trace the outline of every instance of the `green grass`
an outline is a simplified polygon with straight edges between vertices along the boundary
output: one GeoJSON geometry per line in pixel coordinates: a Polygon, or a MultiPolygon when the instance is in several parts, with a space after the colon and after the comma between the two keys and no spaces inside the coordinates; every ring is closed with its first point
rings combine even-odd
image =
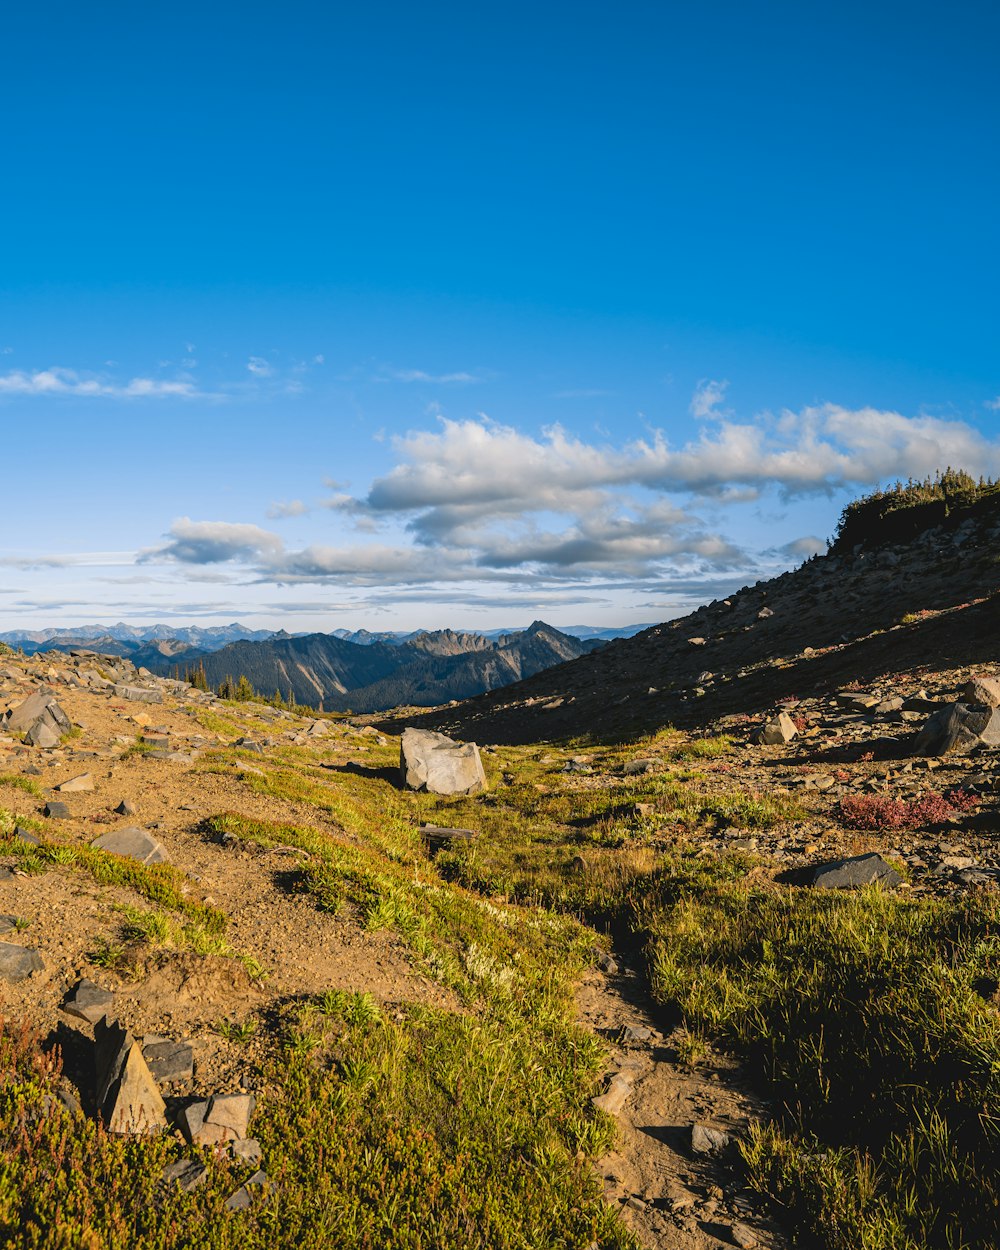
{"type": "Polygon", "coordinates": [[[680,856],[664,867],[635,906],[647,935],[653,992],[697,1036],[735,1043],[770,1083],[782,1110],[776,1124],[756,1130],[744,1149],[754,1183],[783,1207],[808,1244],[835,1250],[950,1250],[992,1247],[1000,1241],[1000,1120],[1000,1020],[995,999],[1000,979],[1000,895],[983,893],[955,903],[905,899],[876,889],[848,894],[782,889],[754,876],[752,862],[739,857],[716,864],[680,856]]]}
{"type": "Polygon", "coordinates": [[[2,773],[0,777],[0,786],[16,788],[36,797],[42,797],[41,787],[32,778],[13,773],[2,773]]]}

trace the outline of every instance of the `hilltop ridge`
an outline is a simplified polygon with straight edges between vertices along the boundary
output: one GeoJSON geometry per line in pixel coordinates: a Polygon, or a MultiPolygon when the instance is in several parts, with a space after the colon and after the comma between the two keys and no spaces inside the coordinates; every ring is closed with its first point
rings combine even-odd
{"type": "Polygon", "coordinates": [[[945,667],[992,659],[1000,580],[1000,510],[991,504],[954,515],[905,539],[836,548],[770,580],[749,585],[684,617],[651,627],[631,638],[612,641],[599,651],[462,705],[428,714],[419,722],[491,741],[525,742],[562,736],[621,739],[656,730],[666,724],[688,727],[705,725],[728,715],[758,713],[782,696],[880,676],[933,662],[945,667]]]}

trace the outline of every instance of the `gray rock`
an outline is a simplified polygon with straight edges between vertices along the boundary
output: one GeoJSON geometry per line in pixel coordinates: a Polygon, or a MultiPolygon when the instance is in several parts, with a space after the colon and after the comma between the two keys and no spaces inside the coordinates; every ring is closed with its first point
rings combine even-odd
{"type": "Polygon", "coordinates": [[[14,839],[29,845],[38,846],[42,844],[41,839],[29,830],[21,826],[16,826],[13,832],[14,839]]]}
{"type": "Polygon", "coordinates": [[[476,743],[460,743],[433,731],[407,728],[402,735],[400,746],[400,771],[403,785],[410,789],[444,795],[473,795],[486,788],[486,779],[476,743]]]}
{"type": "Polygon", "coordinates": [[[177,1122],[185,1138],[192,1144],[199,1144],[200,1140],[199,1136],[203,1127],[208,1105],[208,1101],[197,1101],[184,1108],[178,1113],[177,1122]]]}
{"type": "Polygon", "coordinates": [[[1000,707],[1000,681],[988,676],[980,675],[972,678],[966,683],[961,692],[960,700],[964,703],[994,708],[1000,707]]]}
{"type": "Polygon", "coordinates": [[[150,689],[123,684],[115,684],[113,688],[113,696],[131,701],[154,703],[161,703],[163,699],[162,693],[158,690],[150,689]]]}
{"type": "Polygon", "coordinates": [[[39,690],[17,706],[9,710],[4,719],[4,728],[11,732],[27,732],[39,722],[43,721],[56,731],[57,737],[71,729],[71,723],[67,715],[56,701],[52,693],[46,690],[39,690]]]}
{"type": "Polygon", "coordinates": [[[746,1224],[736,1223],[729,1228],[729,1234],[733,1244],[743,1250],[752,1250],[759,1245],[758,1237],[746,1224]]]}
{"type": "Polygon", "coordinates": [[[259,1169],[225,1202],[226,1209],[232,1211],[249,1209],[252,1201],[252,1196],[255,1191],[263,1191],[268,1185],[266,1174],[259,1169]]]}
{"type": "Polygon", "coordinates": [[[594,1107],[611,1115],[617,1115],[622,1109],[632,1091],[632,1083],[621,1073],[617,1073],[612,1078],[606,1091],[601,1095],[594,1097],[592,1101],[594,1107]]]}
{"type": "Polygon", "coordinates": [[[255,1105],[255,1097],[249,1094],[231,1094],[227,1095],[215,1095],[210,1099],[205,1117],[205,1124],[218,1126],[231,1131],[233,1137],[239,1140],[246,1137],[249,1124],[255,1105]]]}
{"type": "Polygon", "coordinates": [[[756,734],[754,740],[758,745],[781,745],[790,741],[797,735],[798,731],[790,716],[786,712],[781,712],[776,716],[770,719],[756,734]]]}
{"type": "Polygon", "coordinates": [[[63,1009],[69,1014],[93,1024],[109,1015],[113,1004],[114,996],[112,992],[101,987],[89,979],[83,977],[69,993],[63,1003],[63,1009]]]}
{"type": "Polygon", "coordinates": [[[123,799],[114,810],[117,814],[125,816],[136,816],[137,810],[131,802],[127,799],[123,799]]]}
{"type": "Polygon", "coordinates": [[[235,1161],[246,1164],[258,1164],[262,1157],[262,1150],[259,1142],[254,1138],[236,1140],[230,1143],[227,1149],[231,1158],[235,1161]]]}
{"type": "Polygon", "coordinates": [[[0,942],[0,979],[12,982],[21,982],[44,968],[43,960],[35,950],[25,948],[12,943],[0,942]]]}
{"type": "Polygon", "coordinates": [[[623,773],[628,776],[642,775],[652,771],[659,765],[659,760],[650,758],[641,758],[628,761],[624,766],[623,773]]]}
{"type": "Polygon", "coordinates": [[[71,814],[69,807],[66,803],[59,801],[48,801],[43,808],[43,814],[48,818],[65,819],[70,818],[71,814]]]}
{"type": "Polygon", "coordinates": [[[159,1082],[170,1082],[190,1079],[193,1075],[193,1049],[187,1043],[165,1040],[148,1044],[143,1047],[143,1055],[155,1079],[159,1082]]]}
{"type": "Polygon", "coordinates": [[[162,1175],[165,1182],[177,1184],[183,1192],[191,1192],[205,1182],[208,1176],[208,1168],[203,1164],[195,1160],[181,1159],[165,1167],[162,1175]]]}
{"type": "Polygon", "coordinates": [[[696,1154],[710,1154],[723,1149],[730,1144],[731,1138],[728,1133],[696,1122],[692,1125],[691,1136],[691,1149],[696,1154]]]}
{"type": "Polygon", "coordinates": [[[902,879],[896,870],[876,852],[864,855],[835,860],[815,866],[809,884],[815,888],[823,889],[854,888],[876,883],[890,889],[899,885],[902,879]]]}
{"type": "Polygon", "coordinates": [[[29,744],[44,749],[52,748],[59,744],[61,735],[45,719],[40,719],[25,732],[24,739],[29,744]]]}
{"type": "Polygon", "coordinates": [[[102,1118],[110,1132],[131,1135],[155,1134],[167,1128],[164,1101],[143,1057],[141,1047],[123,1027],[101,1019],[95,1026],[95,1055],[97,1071],[98,1101],[102,1118]]]}
{"type": "Polygon", "coordinates": [[[169,861],[169,856],[165,848],[147,832],[136,827],[124,827],[103,835],[90,843],[93,848],[136,860],[144,864],[155,864],[169,861]]]}
{"type": "Polygon", "coordinates": [[[18,917],[11,915],[0,915],[0,933],[6,933],[17,929],[18,925],[18,917]]]}
{"type": "Polygon", "coordinates": [[[948,705],[931,715],[917,735],[912,748],[912,754],[922,756],[941,756],[947,754],[966,754],[981,745],[992,747],[1000,744],[1000,708],[984,707],[958,702],[948,705]]]}

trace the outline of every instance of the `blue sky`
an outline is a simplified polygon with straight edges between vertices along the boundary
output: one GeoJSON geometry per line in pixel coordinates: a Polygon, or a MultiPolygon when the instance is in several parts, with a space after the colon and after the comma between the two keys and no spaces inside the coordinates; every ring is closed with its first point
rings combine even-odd
{"type": "Polygon", "coordinates": [[[999,473],[997,6],[977,4],[505,4],[70,5],[23,5],[5,15],[5,157],[0,212],[0,420],[6,524],[0,542],[0,629],[97,620],[241,621],[289,629],[519,624],[539,615],[558,624],[658,620],[794,562],[831,534],[844,501],[876,482],[954,464],[999,473]]]}

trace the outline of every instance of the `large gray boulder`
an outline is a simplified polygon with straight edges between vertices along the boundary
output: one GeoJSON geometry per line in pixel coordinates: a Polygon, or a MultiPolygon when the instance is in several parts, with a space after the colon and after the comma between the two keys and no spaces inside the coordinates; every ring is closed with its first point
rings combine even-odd
{"type": "Polygon", "coordinates": [[[98,1089],[98,1105],[108,1130],[113,1133],[146,1135],[167,1130],[166,1107],[157,1085],[143,1057],[141,1047],[122,1026],[100,1019],[95,1026],[95,1053],[98,1089]]]}
{"type": "Polygon", "coordinates": [[[919,732],[913,745],[912,754],[920,756],[941,756],[947,754],[966,754],[981,745],[992,747],[1000,745],[1000,709],[994,707],[955,702],[932,714],[919,732]]]}
{"type": "Polygon", "coordinates": [[[876,852],[864,855],[831,861],[815,866],[809,884],[818,889],[833,889],[856,888],[876,883],[886,888],[893,888],[899,885],[902,879],[895,869],[876,852]]]}
{"type": "Polygon", "coordinates": [[[402,781],[407,788],[442,795],[471,795],[486,789],[486,780],[477,745],[473,743],[461,743],[433,731],[407,728],[402,735],[400,747],[400,765],[402,781]]]}

